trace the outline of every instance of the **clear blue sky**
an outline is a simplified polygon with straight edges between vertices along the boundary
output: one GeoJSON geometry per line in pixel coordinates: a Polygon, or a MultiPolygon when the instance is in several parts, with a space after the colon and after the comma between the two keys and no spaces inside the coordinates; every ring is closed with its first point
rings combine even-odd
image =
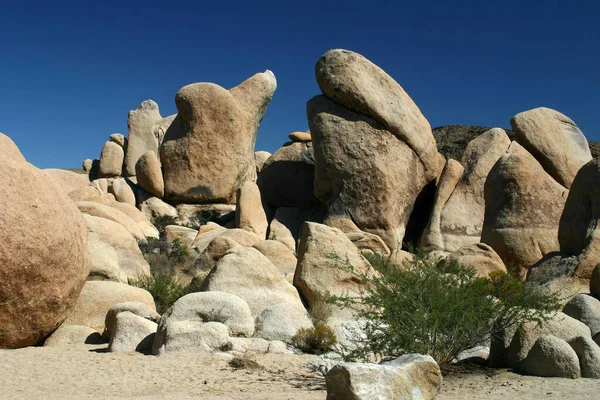
{"type": "Polygon", "coordinates": [[[163,117],[176,112],[174,97],[179,88],[192,82],[211,81],[229,89],[258,71],[273,70],[279,86],[259,131],[256,149],[273,151],[286,141],[289,132],[307,129],[305,106],[307,99],[320,93],[314,77],[314,66],[321,54],[331,48],[345,48],[359,52],[383,68],[399,82],[413,98],[433,126],[460,124],[509,127],[509,118],[521,111],[540,106],[555,108],[573,118],[590,140],[600,140],[598,121],[600,112],[600,6],[597,1],[530,0],[493,2],[483,1],[385,1],[201,1],[23,1],[2,1],[0,8],[0,131],[12,137],[28,160],[39,167],[79,167],[85,158],[98,158],[104,141],[114,132],[127,133],[127,112],[149,97],[159,104],[163,117]]]}

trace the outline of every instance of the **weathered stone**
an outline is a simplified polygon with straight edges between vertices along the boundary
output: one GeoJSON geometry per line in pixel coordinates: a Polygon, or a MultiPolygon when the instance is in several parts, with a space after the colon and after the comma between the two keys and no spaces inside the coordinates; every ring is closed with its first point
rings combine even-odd
{"type": "Polygon", "coordinates": [[[592,337],[600,331],[600,300],[597,299],[587,294],[578,294],[569,301],[562,310],[563,313],[582,322],[590,328],[592,337]]]}
{"type": "Polygon", "coordinates": [[[243,247],[229,237],[215,236],[201,253],[194,263],[195,272],[212,270],[219,260],[233,248],[243,247]]]}
{"type": "Polygon", "coordinates": [[[462,265],[469,266],[475,269],[478,277],[486,277],[493,272],[507,272],[505,265],[495,251],[488,245],[484,243],[477,243],[459,248],[458,250],[451,254],[449,258],[456,260],[462,265]]]}
{"type": "Polygon", "coordinates": [[[235,199],[235,192],[245,181],[256,181],[256,166],[254,158],[254,146],[259,124],[274,93],[276,86],[275,76],[268,70],[264,73],[256,74],[236,87],[228,90],[211,83],[197,83],[185,86],[177,94],[175,100],[179,113],[167,131],[161,149],[160,156],[164,171],[165,195],[169,200],[197,203],[232,203],[235,199]]]}
{"type": "Polygon", "coordinates": [[[99,344],[104,342],[104,340],[100,334],[95,330],[87,326],[71,325],[62,324],[57,330],[53,332],[51,336],[46,339],[44,343],[44,347],[60,347],[85,344],[99,344]]]}
{"type": "MultiPolygon", "coordinates": [[[[118,315],[123,312],[129,312],[139,317],[146,319],[155,323],[159,322],[161,318],[160,314],[157,313],[155,309],[142,302],[130,301],[132,302],[125,302],[114,305],[108,311],[105,318],[105,328],[103,333],[103,337],[112,338],[116,328],[117,320],[118,315]]],[[[154,330],[156,332],[156,325],[154,330]]]]}
{"type": "Polygon", "coordinates": [[[295,207],[305,209],[313,207],[320,203],[314,194],[314,183],[315,171],[313,147],[311,143],[294,143],[290,145],[282,147],[266,160],[260,173],[257,182],[265,205],[276,208],[281,207],[295,207]]]}
{"type": "Polygon", "coordinates": [[[178,223],[184,225],[194,223],[199,215],[205,219],[211,217],[210,222],[215,222],[220,225],[224,225],[228,222],[235,219],[235,212],[236,208],[235,204],[180,204],[176,206],[178,217],[178,223]]]}
{"type": "Polygon", "coordinates": [[[261,171],[265,162],[271,155],[272,154],[266,151],[256,151],[254,154],[256,166],[257,168],[257,173],[261,171]]]}
{"type": "Polygon", "coordinates": [[[591,338],[584,336],[580,336],[568,342],[576,353],[579,359],[579,363],[581,370],[581,378],[587,378],[600,379],[600,346],[591,338]]]}
{"type": "Polygon", "coordinates": [[[502,259],[505,265],[513,267],[525,275],[528,268],[549,253],[558,250],[558,229],[560,217],[568,191],[549,176],[531,154],[516,142],[512,142],[506,154],[499,159],[490,172],[485,184],[485,220],[483,225],[481,242],[490,245],[502,259]]]}
{"type": "Polygon", "coordinates": [[[310,131],[306,132],[292,132],[292,133],[288,135],[289,139],[293,142],[304,142],[304,143],[313,141],[311,136],[310,131]]]}
{"type": "Polygon", "coordinates": [[[592,159],[587,140],[581,131],[572,120],[560,112],[547,108],[542,107],[519,113],[511,119],[511,125],[516,135],[517,141],[530,152],[556,181],[568,189],[580,168],[592,159]]]}
{"type": "Polygon", "coordinates": [[[85,173],[88,174],[92,171],[93,164],[93,160],[91,159],[85,159],[82,164],[82,168],[85,173]]]}
{"type": "Polygon", "coordinates": [[[527,275],[527,284],[532,285],[543,292],[549,293],[553,292],[558,294],[564,306],[570,298],[579,293],[589,293],[589,281],[576,276],[575,273],[579,262],[576,256],[570,256],[563,253],[553,252],[547,254],[544,258],[529,268],[527,275]]]}
{"type": "Polygon", "coordinates": [[[307,105],[307,112],[312,135],[315,153],[315,195],[327,205],[329,214],[335,213],[338,218],[344,217],[353,221],[360,230],[380,236],[391,250],[401,247],[406,227],[416,199],[427,182],[423,164],[411,148],[375,121],[346,109],[321,95],[310,100],[307,105]]]}
{"type": "Polygon", "coordinates": [[[523,368],[523,362],[527,357],[531,349],[539,338],[548,335],[554,336],[565,341],[569,341],[579,336],[591,337],[589,328],[583,323],[572,318],[561,312],[557,312],[553,318],[544,322],[540,328],[536,322],[529,322],[522,325],[516,332],[513,337],[508,350],[508,367],[520,370],[523,368]]]}
{"type": "Polygon", "coordinates": [[[118,304],[126,302],[142,302],[155,311],[155,305],[151,294],[145,290],[120,283],[103,281],[87,281],[75,306],[69,313],[67,318],[64,324],[88,326],[101,333],[104,331],[105,319],[106,315],[110,308],[118,304]]]}
{"type": "Polygon", "coordinates": [[[380,364],[356,363],[343,363],[332,368],[325,376],[327,388],[327,400],[345,400],[349,399],[364,400],[409,400],[418,399],[427,400],[435,398],[440,388],[442,381],[442,377],[439,367],[432,357],[418,354],[407,354],[391,362],[380,364]]]}
{"type": "Polygon", "coordinates": [[[303,328],[306,329],[314,327],[306,310],[301,303],[280,303],[275,305],[268,307],[261,312],[257,319],[256,326],[256,336],[269,340],[278,340],[289,343],[299,330],[303,328]]]}
{"type": "Polygon", "coordinates": [[[281,242],[294,252],[296,252],[296,245],[300,231],[306,215],[306,211],[298,208],[282,207],[277,209],[271,222],[269,228],[269,239],[281,242]]]}
{"type": "Polygon", "coordinates": [[[77,190],[89,186],[90,182],[88,176],[84,174],[81,174],[66,170],[56,169],[45,169],[42,171],[51,178],[54,184],[62,190],[64,194],[67,194],[74,190],[77,190]]]}
{"type": "Polygon", "coordinates": [[[141,239],[145,238],[144,230],[131,218],[119,210],[113,207],[94,202],[84,201],[75,203],[81,212],[85,214],[102,218],[115,222],[119,224],[129,231],[131,235],[136,238],[141,239]]]}
{"type": "Polygon", "coordinates": [[[464,168],[464,172],[450,196],[443,206],[440,216],[440,229],[443,245],[440,249],[452,252],[464,246],[480,243],[485,211],[484,187],[488,174],[499,158],[505,154],[510,144],[510,140],[502,128],[494,128],[478,137],[469,143],[463,155],[462,164],[464,168]]]}
{"type": "Polygon", "coordinates": [[[137,162],[142,155],[148,151],[152,151],[158,154],[159,141],[154,131],[154,126],[162,120],[158,105],[152,100],[145,100],[140,104],[136,110],[129,111],[128,118],[128,139],[127,152],[125,158],[125,170],[126,176],[135,176],[136,173],[135,168],[137,162]]]}
{"type": "Polygon", "coordinates": [[[118,133],[114,133],[109,136],[109,139],[120,146],[124,149],[126,150],[127,146],[127,140],[123,134],[118,133]]]}
{"type": "Polygon", "coordinates": [[[260,251],[265,256],[276,266],[283,275],[291,274],[293,275],[296,269],[297,259],[290,249],[287,246],[280,242],[275,240],[265,240],[254,245],[253,247],[260,251]]]}
{"type": "Polygon", "coordinates": [[[277,268],[267,258],[254,248],[234,248],[221,258],[202,284],[200,291],[219,291],[233,294],[240,297],[247,302],[254,317],[258,316],[268,307],[281,303],[294,303],[302,305],[298,292],[290,283],[286,281],[277,268]]]}
{"type": "Polygon", "coordinates": [[[138,179],[138,185],[148,192],[160,198],[164,197],[164,184],[161,166],[157,156],[153,151],[146,151],[139,159],[135,166],[137,181],[138,179]]]}
{"type": "Polygon", "coordinates": [[[248,181],[243,183],[237,192],[235,223],[236,228],[244,229],[254,233],[262,239],[266,238],[268,223],[267,218],[261,200],[261,194],[255,182],[248,181]]]}
{"type": "MultiPolygon", "coordinates": [[[[351,111],[370,117],[396,136],[413,150],[425,166],[425,174],[428,181],[437,177],[442,170],[444,157],[438,153],[436,143],[429,123],[411,98],[397,82],[379,67],[361,55],[351,51],[339,49],[332,49],[325,53],[318,61],[316,67],[316,77],[320,88],[325,95],[351,111]]],[[[314,139],[315,134],[311,125],[310,130],[314,139]]]]}
{"type": "Polygon", "coordinates": [[[224,324],[217,322],[202,322],[186,320],[169,322],[162,322],[159,326],[155,337],[155,341],[152,348],[152,354],[161,355],[167,352],[180,351],[196,351],[211,352],[230,347],[231,340],[229,336],[229,328],[224,324]]]}
{"type": "Polygon", "coordinates": [[[49,176],[26,161],[10,138],[0,133],[0,187],[2,194],[0,201],[0,244],[0,332],[0,348],[19,348],[36,344],[59,326],[75,303],[90,269],[90,261],[84,220],[74,205],[49,176]]]}
{"type": "Polygon", "coordinates": [[[116,177],[121,176],[122,172],[124,156],[123,148],[114,142],[110,141],[106,141],[102,150],[99,165],[99,177],[116,177]]]}
{"type": "Polygon", "coordinates": [[[144,237],[148,237],[159,238],[159,233],[156,227],[151,224],[145,214],[130,204],[118,202],[114,202],[109,205],[113,208],[116,209],[126,215],[136,223],[143,233],[144,237]]]}
{"type": "Polygon", "coordinates": [[[589,288],[591,295],[600,300],[600,265],[599,263],[594,269],[591,275],[589,286],[589,288]]]}
{"type": "Polygon", "coordinates": [[[104,178],[100,178],[95,180],[91,182],[91,185],[96,188],[102,194],[107,194],[108,192],[109,183],[108,179],[104,178]]]}
{"type": "Polygon", "coordinates": [[[264,354],[268,352],[270,346],[270,342],[262,338],[237,338],[235,337],[230,339],[231,348],[228,352],[232,354],[241,353],[241,354],[248,353],[253,353],[264,354]]]}
{"type": "Polygon", "coordinates": [[[178,216],[177,209],[171,205],[166,203],[160,199],[156,197],[149,197],[140,202],[139,208],[149,221],[152,221],[154,218],[162,216],[171,216],[176,218],[178,216]]]}
{"type": "Polygon", "coordinates": [[[132,351],[145,352],[151,350],[158,325],[156,323],[128,311],[117,313],[116,318],[114,331],[111,336],[108,348],[108,352],[134,352],[132,351]]]}
{"type": "Polygon", "coordinates": [[[581,371],[577,354],[569,344],[564,340],[551,335],[547,335],[538,339],[532,347],[524,361],[521,369],[524,373],[535,376],[550,377],[577,378],[581,377],[581,371]]]}
{"type": "Polygon", "coordinates": [[[114,195],[116,201],[122,203],[127,204],[133,207],[137,206],[136,205],[136,198],[134,193],[130,185],[126,181],[126,180],[121,178],[112,180],[108,188],[108,192],[114,195]]]}
{"type": "Polygon", "coordinates": [[[560,220],[558,235],[561,252],[579,256],[579,263],[576,273],[578,277],[589,279],[593,270],[600,262],[600,231],[597,227],[600,220],[600,204],[598,200],[600,196],[600,159],[597,158],[587,163],[580,169],[572,183],[560,220]]]}
{"type": "Polygon", "coordinates": [[[171,243],[177,240],[183,245],[188,248],[191,248],[198,233],[197,230],[177,225],[169,225],[165,227],[165,240],[170,243],[171,243]]]}

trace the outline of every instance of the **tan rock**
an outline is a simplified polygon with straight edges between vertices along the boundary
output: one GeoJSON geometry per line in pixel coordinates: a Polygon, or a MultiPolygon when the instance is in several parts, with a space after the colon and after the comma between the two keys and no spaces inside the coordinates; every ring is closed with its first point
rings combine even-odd
{"type": "Polygon", "coordinates": [[[490,171],[500,157],[504,155],[510,144],[510,140],[503,129],[495,128],[484,133],[469,143],[463,155],[462,164],[465,169],[463,174],[445,205],[440,215],[440,230],[444,246],[440,249],[448,251],[455,251],[464,246],[476,244],[480,242],[485,212],[484,185],[490,171]]]}
{"type": "Polygon", "coordinates": [[[281,242],[274,240],[265,240],[254,245],[253,247],[259,251],[275,265],[283,275],[290,274],[294,274],[296,268],[297,260],[295,256],[289,248],[281,242]]]}
{"type": "Polygon", "coordinates": [[[306,132],[294,132],[288,135],[289,139],[293,142],[309,142],[313,141],[311,136],[310,131],[306,132]]]}
{"type": "Polygon", "coordinates": [[[138,183],[143,189],[159,198],[164,197],[164,184],[161,166],[156,154],[152,151],[148,151],[141,156],[135,166],[138,183]]]}
{"type": "Polygon", "coordinates": [[[164,171],[165,197],[171,200],[196,203],[232,203],[238,188],[246,181],[254,181],[256,177],[256,167],[254,157],[254,146],[259,125],[276,88],[276,80],[271,71],[255,75],[229,91],[213,83],[198,83],[185,86],[176,95],[176,103],[179,113],[166,133],[160,155],[164,171]]]}
{"type": "Polygon", "coordinates": [[[512,142],[506,154],[500,158],[490,172],[485,185],[485,217],[481,241],[491,246],[501,258],[506,266],[515,268],[524,275],[529,267],[551,252],[559,250],[558,239],[558,226],[560,217],[568,192],[565,188],[552,179],[530,153],[517,143],[512,142]]]}
{"type": "Polygon", "coordinates": [[[269,239],[281,242],[289,248],[292,252],[296,253],[296,245],[301,228],[306,216],[306,211],[300,208],[286,207],[279,207],[276,211],[269,227],[269,239]]]}
{"type": "Polygon", "coordinates": [[[140,157],[148,151],[153,151],[158,154],[159,141],[154,132],[154,126],[162,120],[158,106],[153,100],[145,100],[140,104],[136,110],[129,111],[128,120],[128,140],[127,153],[125,157],[125,172],[126,176],[136,176],[135,166],[140,157]]]}
{"type": "Polygon", "coordinates": [[[194,264],[194,273],[197,273],[201,271],[211,271],[220,259],[232,249],[242,247],[231,238],[220,236],[216,236],[204,249],[194,264]]]}
{"type": "Polygon", "coordinates": [[[580,168],[592,159],[587,140],[581,131],[572,120],[560,112],[545,107],[541,107],[517,114],[511,120],[511,125],[516,135],[516,140],[533,155],[553,178],[566,188],[570,188],[572,182],[580,168]]]}
{"type": "Polygon", "coordinates": [[[265,162],[271,155],[272,154],[266,151],[256,151],[254,154],[256,166],[257,168],[257,173],[261,171],[265,162]]]}
{"type": "Polygon", "coordinates": [[[254,317],[258,316],[267,308],[274,305],[287,302],[302,305],[298,292],[291,284],[284,279],[280,272],[267,258],[254,248],[234,248],[221,258],[217,264],[206,278],[200,290],[205,291],[219,291],[234,294],[247,302],[254,317]]]}
{"type": "Polygon", "coordinates": [[[551,335],[547,335],[538,339],[527,355],[522,364],[521,371],[529,375],[547,377],[558,377],[575,379],[581,377],[581,371],[577,354],[566,341],[551,335]]]}
{"type": "Polygon", "coordinates": [[[469,266],[475,269],[478,277],[486,277],[491,273],[497,271],[506,273],[507,269],[502,260],[494,250],[488,245],[484,243],[478,243],[476,244],[466,245],[454,252],[450,257],[451,258],[456,260],[463,265],[469,266]]]}
{"type": "MultiPolygon", "coordinates": [[[[116,328],[118,315],[123,312],[129,312],[137,316],[148,320],[157,323],[160,321],[161,317],[156,311],[156,310],[150,307],[146,304],[142,302],[126,302],[117,304],[110,308],[106,315],[105,322],[105,329],[103,336],[108,338],[112,338],[116,328]]],[[[154,330],[156,332],[156,325],[154,330]]]]}
{"type": "Polygon", "coordinates": [[[282,207],[294,207],[308,209],[320,203],[314,194],[314,179],[315,175],[314,156],[312,144],[308,143],[293,143],[277,150],[264,164],[257,181],[263,199],[264,205],[277,208],[282,207]]]}
{"type": "Polygon", "coordinates": [[[193,229],[176,225],[169,225],[165,227],[165,240],[170,243],[174,242],[175,240],[179,240],[181,244],[188,248],[191,248],[198,233],[198,231],[193,229]]]}
{"type": "Polygon", "coordinates": [[[105,318],[110,308],[120,303],[129,302],[142,302],[152,309],[156,310],[155,304],[151,294],[143,289],[116,282],[100,281],[87,281],[74,308],[70,312],[65,324],[87,326],[96,330],[97,332],[102,333],[104,329],[105,318]]]}
{"type": "Polygon", "coordinates": [[[56,185],[66,194],[70,193],[71,191],[80,189],[89,186],[90,182],[88,176],[84,174],[81,174],[66,170],[56,169],[44,169],[43,171],[51,178],[55,185],[56,185]]]}
{"type": "Polygon", "coordinates": [[[123,148],[114,142],[110,141],[106,141],[102,150],[99,165],[99,177],[116,177],[121,176],[122,172],[124,156],[124,152],[123,148]]]}
{"type": "MultiPolygon", "coordinates": [[[[431,130],[431,126],[412,99],[397,82],[379,67],[361,55],[351,51],[339,49],[332,49],[325,53],[318,61],[316,67],[316,77],[320,88],[326,96],[352,111],[369,117],[378,122],[385,130],[389,131],[413,150],[424,165],[426,179],[430,181],[438,176],[443,166],[443,157],[438,153],[436,143],[431,130]]],[[[315,135],[311,125],[311,134],[315,135]]]]}
{"type": "Polygon", "coordinates": [[[116,317],[116,321],[114,333],[111,337],[108,349],[109,352],[134,352],[132,351],[145,352],[150,351],[152,347],[157,329],[158,324],[128,311],[120,312],[116,317]]]}
{"type": "Polygon", "coordinates": [[[151,221],[156,217],[167,215],[167,216],[178,217],[177,209],[171,205],[167,203],[156,197],[151,196],[148,194],[149,197],[142,199],[139,204],[139,208],[149,221],[151,221]]]}
{"type": "Polygon", "coordinates": [[[82,168],[85,173],[88,174],[92,171],[93,165],[93,160],[91,159],[85,159],[82,164],[82,168]]]}
{"type": "Polygon", "coordinates": [[[589,279],[596,265],[600,264],[600,231],[597,227],[600,220],[600,211],[598,207],[598,201],[600,194],[600,159],[596,158],[583,166],[577,174],[572,183],[564,209],[560,218],[558,237],[561,252],[579,256],[579,264],[576,271],[576,275],[584,279],[589,279]]]}
{"type": "Polygon", "coordinates": [[[61,324],[76,301],[90,269],[90,263],[85,224],[81,215],[75,206],[49,176],[26,161],[10,138],[0,133],[0,188],[2,192],[0,203],[0,219],[2,226],[0,230],[0,297],[0,348],[18,348],[37,344],[61,324]]]}
{"type": "Polygon", "coordinates": [[[136,198],[131,186],[127,183],[125,179],[121,178],[112,180],[108,188],[108,192],[114,195],[116,201],[122,203],[127,204],[133,207],[137,206],[136,205],[136,198]]]}
{"type": "Polygon", "coordinates": [[[390,250],[401,248],[406,227],[418,194],[427,183],[423,164],[411,148],[375,121],[346,109],[320,95],[310,100],[307,105],[307,111],[315,152],[315,195],[328,206],[328,214],[352,220],[360,230],[374,234],[382,238],[390,250]]]}
{"type": "Polygon", "coordinates": [[[109,138],[110,140],[115,143],[122,147],[124,149],[128,148],[127,147],[127,140],[123,134],[118,133],[114,133],[109,136],[109,138]]]}
{"type": "Polygon", "coordinates": [[[248,181],[243,183],[237,192],[235,223],[235,227],[247,230],[254,233],[261,238],[266,238],[268,223],[267,218],[261,200],[261,194],[255,182],[248,181]]]}
{"type": "Polygon", "coordinates": [[[57,330],[53,332],[51,336],[46,339],[44,343],[44,347],[61,347],[85,344],[99,344],[104,343],[104,341],[100,334],[95,330],[87,326],[71,325],[62,324],[57,330]]]}
{"type": "Polygon", "coordinates": [[[99,203],[87,201],[76,202],[77,206],[82,213],[107,219],[117,223],[121,225],[131,233],[136,238],[141,239],[145,239],[145,232],[135,221],[118,209],[99,203]]]}

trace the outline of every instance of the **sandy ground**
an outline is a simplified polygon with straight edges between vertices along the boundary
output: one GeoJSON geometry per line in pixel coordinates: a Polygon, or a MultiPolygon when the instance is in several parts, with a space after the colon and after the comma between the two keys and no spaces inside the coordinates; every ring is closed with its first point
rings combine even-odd
{"type": "MultiPolygon", "coordinates": [[[[221,355],[197,353],[172,353],[161,357],[147,356],[137,353],[110,354],[103,351],[105,346],[76,346],[63,348],[30,348],[15,350],[0,350],[0,399],[7,399],[171,399],[206,399],[325,400],[326,392],[323,377],[317,373],[310,372],[305,366],[312,356],[276,355],[257,355],[250,357],[259,365],[252,368],[234,369],[228,365],[228,359],[221,355]]],[[[572,380],[568,379],[526,377],[503,370],[478,369],[470,373],[455,373],[445,377],[438,399],[600,399],[600,381],[587,379],[572,380]]]]}

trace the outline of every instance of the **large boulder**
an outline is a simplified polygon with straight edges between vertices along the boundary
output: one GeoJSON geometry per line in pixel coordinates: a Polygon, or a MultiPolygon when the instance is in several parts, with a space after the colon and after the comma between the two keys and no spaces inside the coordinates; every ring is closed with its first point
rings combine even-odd
{"type": "Polygon", "coordinates": [[[106,342],[96,330],[86,326],[70,325],[63,324],[44,341],[44,347],[61,347],[85,344],[100,344],[106,342]]]}
{"type": "Polygon", "coordinates": [[[542,165],[547,172],[559,183],[568,189],[580,168],[592,159],[587,140],[582,132],[572,120],[560,112],[544,107],[538,108],[519,113],[511,119],[511,125],[516,135],[516,140],[531,153],[542,165]]]}
{"type": "Polygon", "coordinates": [[[135,208],[136,204],[136,198],[132,188],[128,182],[125,179],[122,178],[118,179],[112,179],[108,187],[108,193],[112,194],[115,198],[116,202],[129,205],[135,208]]]}
{"type": "Polygon", "coordinates": [[[102,149],[99,164],[99,177],[116,177],[121,176],[122,172],[124,156],[124,149],[113,141],[106,141],[102,149]]]}
{"type": "Polygon", "coordinates": [[[211,83],[197,83],[185,86],[177,93],[175,100],[179,113],[167,131],[161,149],[160,156],[164,171],[165,197],[170,200],[195,203],[233,203],[237,189],[245,182],[256,180],[256,167],[254,157],[254,146],[259,125],[276,88],[276,81],[272,71],[257,74],[229,90],[211,83]]]}
{"type": "Polygon", "coordinates": [[[129,111],[128,118],[128,137],[127,152],[125,158],[125,172],[126,176],[136,176],[135,166],[140,157],[148,151],[152,151],[158,154],[159,143],[159,139],[155,131],[155,126],[162,120],[157,103],[152,100],[145,100],[140,104],[136,110],[129,111]]]}
{"type": "Polygon", "coordinates": [[[145,233],[143,228],[138,223],[121,211],[113,207],[95,202],[87,201],[81,201],[76,203],[79,210],[83,213],[89,215],[106,219],[117,223],[124,227],[133,237],[140,239],[145,238],[145,233]]]}
{"type": "Polygon", "coordinates": [[[452,252],[464,246],[476,244],[480,241],[485,212],[484,185],[490,171],[499,158],[505,154],[510,144],[510,140],[503,129],[495,128],[484,133],[469,143],[463,155],[462,160],[464,171],[451,194],[446,200],[446,196],[438,196],[437,200],[444,201],[439,217],[439,228],[433,227],[429,229],[431,233],[437,233],[439,229],[441,243],[437,243],[437,240],[425,240],[425,245],[433,245],[439,249],[452,252]]]}
{"type": "Polygon", "coordinates": [[[561,252],[579,256],[579,263],[576,274],[580,277],[586,279],[590,278],[593,270],[600,262],[600,231],[597,226],[600,221],[600,159],[596,158],[586,164],[580,169],[572,183],[560,220],[558,238],[561,252]]]}
{"type": "Polygon", "coordinates": [[[258,176],[258,183],[264,204],[274,208],[283,207],[293,207],[307,209],[318,206],[319,201],[314,194],[315,160],[312,143],[293,143],[284,146],[279,149],[265,161],[258,176]]]}
{"type": "Polygon", "coordinates": [[[380,236],[391,250],[401,248],[406,228],[417,196],[428,182],[423,163],[415,152],[404,142],[378,122],[368,117],[349,110],[323,96],[316,96],[307,103],[308,118],[313,140],[315,156],[315,195],[327,205],[329,216],[333,215],[338,219],[351,220],[360,230],[380,236]]]}
{"type": "Polygon", "coordinates": [[[78,189],[89,186],[90,182],[87,174],[82,174],[67,170],[57,169],[44,169],[43,172],[50,176],[55,185],[62,189],[63,193],[66,194],[78,189]]]}
{"type": "Polygon", "coordinates": [[[158,325],[154,322],[139,316],[129,311],[124,311],[116,315],[114,331],[111,336],[108,348],[108,352],[130,352],[135,351],[142,352],[151,351],[158,325]]]}
{"type": "Polygon", "coordinates": [[[178,213],[176,208],[169,204],[156,197],[151,196],[147,195],[142,201],[140,201],[138,206],[141,211],[146,217],[150,221],[157,217],[165,216],[178,217],[178,213]]]}
{"type": "Polygon", "coordinates": [[[275,305],[268,307],[258,316],[256,324],[256,336],[269,340],[279,340],[284,342],[291,343],[292,339],[300,329],[308,329],[314,326],[306,310],[301,303],[280,303],[275,305]]]}
{"type": "Polygon", "coordinates": [[[306,211],[300,208],[286,207],[282,207],[277,209],[269,226],[269,239],[280,242],[287,246],[291,251],[296,252],[296,245],[300,232],[301,228],[306,216],[306,211]]]}
{"type": "MultiPolygon", "coordinates": [[[[407,145],[423,163],[426,180],[430,181],[438,176],[443,166],[443,156],[438,153],[436,143],[429,123],[412,99],[397,82],[379,67],[361,55],[351,51],[339,49],[332,49],[325,53],[316,64],[315,71],[317,82],[323,93],[329,98],[355,113],[368,116],[407,145]]],[[[310,125],[311,135],[315,141],[315,132],[310,125]]]]}
{"type": "MultiPolygon", "coordinates": [[[[156,310],[150,307],[146,303],[132,301],[130,302],[125,302],[114,305],[108,311],[105,318],[105,329],[102,335],[110,339],[114,335],[117,323],[117,317],[120,313],[127,312],[150,321],[157,323],[160,321],[161,317],[156,311],[156,310]]],[[[156,332],[156,324],[154,330],[156,332]]]]}
{"type": "Polygon", "coordinates": [[[578,294],[569,301],[562,310],[563,313],[582,322],[590,328],[592,337],[600,331],[600,301],[592,296],[587,294],[578,294]]]}
{"type": "Polygon", "coordinates": [[[293,276],[297,263],[297,259],[293,252],[284,244],[276,240],[265,240],[254,245],[253,247],[260,251],[265,256],[275,265],[284,276],[290,275],[293,276]]]}
{"type": "Polygon", "coordinates": [[[243,183],[237,192],[235,220],[235,224],[236,228],[244,229],[254,233],[261,238],[266,238],[268,223],[266,214],[261,201],[261,194],[255,182],[248,181],[243,183]]]}
{"type": "Polygon", "coordinates": [[[0,348],[16,348],[35,345],[60,325],[76,302],[90,269],[90,262],[85,223],[77,208],[47,174],[26,162],[15,144],[6,136],[0,133],[0,187],[2,191],[0,206],[0,277],[0,348]]]}
{"type": "Polygon", "coordinates": [[[484,243],[478,243],[476,244],[466,245],[451,254],[448,258],[456,261],[461,264],[475,269],[478,277],[486,277],[495,272],[502,272],[506,273],[507,269],[502,260],[490,246],[484,243]]]}
{"type": "Polygon", "coordinates": [[[229,293],[238,296],[247,302],[254,317],[258,316],[268,307],[281,303],[293,303],[302,305],[298,292],[282,275],[278,269],[263,255],[257,250],[253,248],[240,247],[231,249],[226,255],[221,258],[202,284],[200,291],[217,291],[229,293]]]}
{"type": "Polygon", "coordinates": [[[442,384],[442,376],[439,367],[432,357],[418,354],[407,354],[393,361],[381,364],[357,363],[344,363],[333,367],[325,376],[327,391],[327,400],[345,400],[349,399],[362,400],[407,400],[411,399],[430,400],[435,398],[442,384]]]}
{"type": "Polygon", "coordinates": [[[559,377],[575,379],[581,377],[581,371],[577,354],[569,344],[564,340],[551,335],[547,335],[538,339],[533,346],[524,360],[522,366],[521,371],[529,375],[545,377],[559,377]]]}
{"type": "Polygon", "coordinates": [[[154,300],[151,294],[143,289],[116,282],[100,281],[87,281],[83,288],[75,306],[69,311],[68,316],[64,323],[68,325],[78,325],[91,327],[101,334],[105,328],[105,319],[108,312],[115,305],[126,302],[141,302],[147,305],[151,310],[156,310],[154,300]]]}
{"type": "Polygon", "coordinates": [[[568,342],[576,353],[579,359],[579,363],[581,370],[581,378],[587,378],[600,379],[600,346],[590,338],[585,336],[580,336],[568,342]]]}
{"type": "Polygon", "coordinates": [[[512,142],[506,154],[501,157],[491,170],[485,184],[485,218],[482,231],[481,241],[491,246],[503,260],[505,265],[514,267],[524,275],[529,267],[549,253],[559,249],[558,238],[559,221],[568,191],[545,172],[543,168],[529,152],[516,142],[512,142]]]}
{"type": "Polygon", "coordinates": [[[156,153],[153,151],[149,150],[140,157],[136,164],[135,168],[138,185],[148,192],[160,198],[164,197],[164,183],[161,166],[156,153]]]}

